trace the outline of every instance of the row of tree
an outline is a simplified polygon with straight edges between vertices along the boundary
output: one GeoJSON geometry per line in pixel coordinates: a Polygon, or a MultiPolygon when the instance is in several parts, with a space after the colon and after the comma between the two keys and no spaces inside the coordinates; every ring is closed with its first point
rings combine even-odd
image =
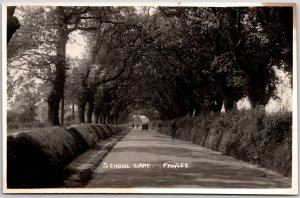
{"type": "Polygon", "coordinates": [[[247,96],[252,106],[266,105],[271,97],[275,97],[276,79],[275,67],[292,74],[293,11],[291,7],[218,8],[182,7],[31,7],[18,7],[19,18],[23,20],[21,26],[8,45],[8,95],[12,97],[17,85],[21,84],[28,78],[39,78],[48,102],[48,122],[52,125],[63,124],[58,117],[64,118],[64,107],[72,105],[72,118],[76,108],[79,122],[123,122],[135,108],[151,109],[153,113],[158,111],[161,119],[170,119],[188,114],[195,114],[211,112],[220,112],[223,104],[226,111],[232,110],[239,99],[247,96]],[[71,35],[75,31],[80,33],[86,39],[86,51],[82,58],[67,57],[66,47],[71,35]],[[21,75],[16,75],[16,71],[22,71],[21,75]]]}
{"type": "Polygon", "coordinates": [[[162,118],[168,119],[181,116],[209,112],[220,112],[223,104],[227,112],[234,108],[237,101],[244,97],[248,97],[253,108],[259,105],[266,105],[271,97],[275,97],[274,91],[277,83],[277,79],[274,67],[282,69],[291,75],[292,69],[292,34],[293,30],[292,9],[287,7],[281,8],[259,7],[257,8],[159,8],[160,19],[155,29],[159,32],[163,32],[162,36],[153,38],[153,54],[148,63],[153,66],[156,72],[155,78],[150,79],[153,91],[157,95],[154,102],[162,114],[162,118]]]}

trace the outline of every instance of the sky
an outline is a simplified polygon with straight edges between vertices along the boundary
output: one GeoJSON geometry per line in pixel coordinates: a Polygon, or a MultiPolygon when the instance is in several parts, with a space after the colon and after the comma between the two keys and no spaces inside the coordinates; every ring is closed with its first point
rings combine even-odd
{"type": "Polygon", "coordinates": [[[79,34],[81,33],[78,31],[73,31],[69,36],[70,38],[68,42],[66,47],[66,51],[67,55],[73,58],[79,57],[77,58],[82,58],[85,51],[86,42],[85,39],[87,39],[83,36],[79,34]]]}

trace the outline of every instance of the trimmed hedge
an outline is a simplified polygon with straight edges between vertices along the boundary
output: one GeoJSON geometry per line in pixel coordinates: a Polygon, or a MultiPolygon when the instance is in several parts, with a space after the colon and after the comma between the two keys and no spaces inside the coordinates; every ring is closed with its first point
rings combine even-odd
{"type": "Polygon", "coordinates": [[[119,132],[129,127],[127,125],[119,126],[89,124],[73,125],[67,129],[60,127],[53,127],[33,130],[33,131],[18,133],[8,135],[7,142],[7,182],[8,188],[31,188],[52,187],[56,187],[63,185],[64,173],[64,167],[79,155],[100,141],[119,132]]]}
{"type": "MultiPolygon", "coordinates": [[[[249,111],[239,111],[222,114],[201,115],[197,117],[183,118],[177,119],[177,130],[176,137],[223,153],[245,161],[260,165],[267,168],[274,170],[286,176],[291,176],[292,166],[292,112],[281,112],[268,115],[263,110],[257,109],[253,109],[249,111]]],[[[156,121],[153,125],[159,132],[170,135],[170,121],[166,121],[159,128],[156,121]]]]}
{"type": "Polygon", "coordinates": [[[9,130],[23,128],[41,128],[46,126],[45,124],[39,121],[35,121],[31,122],[22,123],[16,122],[8,122],[7,125],[7,129],[9,130]]]}

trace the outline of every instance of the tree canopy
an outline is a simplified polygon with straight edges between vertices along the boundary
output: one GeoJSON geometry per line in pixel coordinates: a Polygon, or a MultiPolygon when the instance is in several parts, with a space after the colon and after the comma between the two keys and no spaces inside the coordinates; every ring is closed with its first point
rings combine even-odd
{"type": "Polygon", "coordinates": [[[276,97],[275,89],[278,82],[275,67],[292,75],[293,7],[108,7],[73,6],[69,7],[16,7],[21,25],[8,44],[8,93],[12,97],[15,86],[23,83],[26,78],[36,78],[43,82],[45,96],[48,102],[48,120],[51,125],[59,125],[59,110],[62,122],[64,117],[64,107],[72,106],[72,116],[77,109],[77,122],[107,122],[114,123],[126,121],[133,112],[143,112],[153,118],[158,113],[161,119],[171,119],[187,115],[195,115],[221,111],[223,104],[226,112],[236,109],[236,102],[245,97],[249,99],[251,106],[266,105],[270,99],[276,97]],[[66,46],[70,39],[70,34],[76,30],[86,40],[84,56],[80,58],[67,57],[66,46]]]}

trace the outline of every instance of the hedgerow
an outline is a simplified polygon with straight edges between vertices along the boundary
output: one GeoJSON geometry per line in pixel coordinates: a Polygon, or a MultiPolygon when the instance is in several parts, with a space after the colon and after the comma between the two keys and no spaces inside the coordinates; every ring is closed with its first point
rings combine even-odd
{"type": "Polygon", "coordinates": [[[56,187],[63,185],[64,173],[64,167],[82,153],[100,141],[117,133],[128,128],[128,125],[115,126],[92,124],[83,124],[79,125],[74,125],[67,129],[60,127],[54,127],[35,129],[28,132],[14,133],[7,136],[7,182],[8,188],[28,188],[51,187],[56,187]]]}
{"type": "MultiPolygon", "coordinates": [[[[234,111],[226,113],[203,115],[195,117],[186,117],[177,119],[176,121],[178,129],[177,130],[176,137],[205,147],[214,150],[219,151],[226,155],[229,155],[242,160],[263,166],[264,167],[274,170],[286,176],[291,176],[292,152],[292,112],[280,112],[271,114],[267,114],[264,110],[257,108],[257,109],[238,111],[234,111]]],[[[152,123],[152,126],[156,128],[159,132],[170,135],[170,129],[171,121],[166,121],[162,123],[163,127],[158,127],[158,121],[152,123]]]]}

